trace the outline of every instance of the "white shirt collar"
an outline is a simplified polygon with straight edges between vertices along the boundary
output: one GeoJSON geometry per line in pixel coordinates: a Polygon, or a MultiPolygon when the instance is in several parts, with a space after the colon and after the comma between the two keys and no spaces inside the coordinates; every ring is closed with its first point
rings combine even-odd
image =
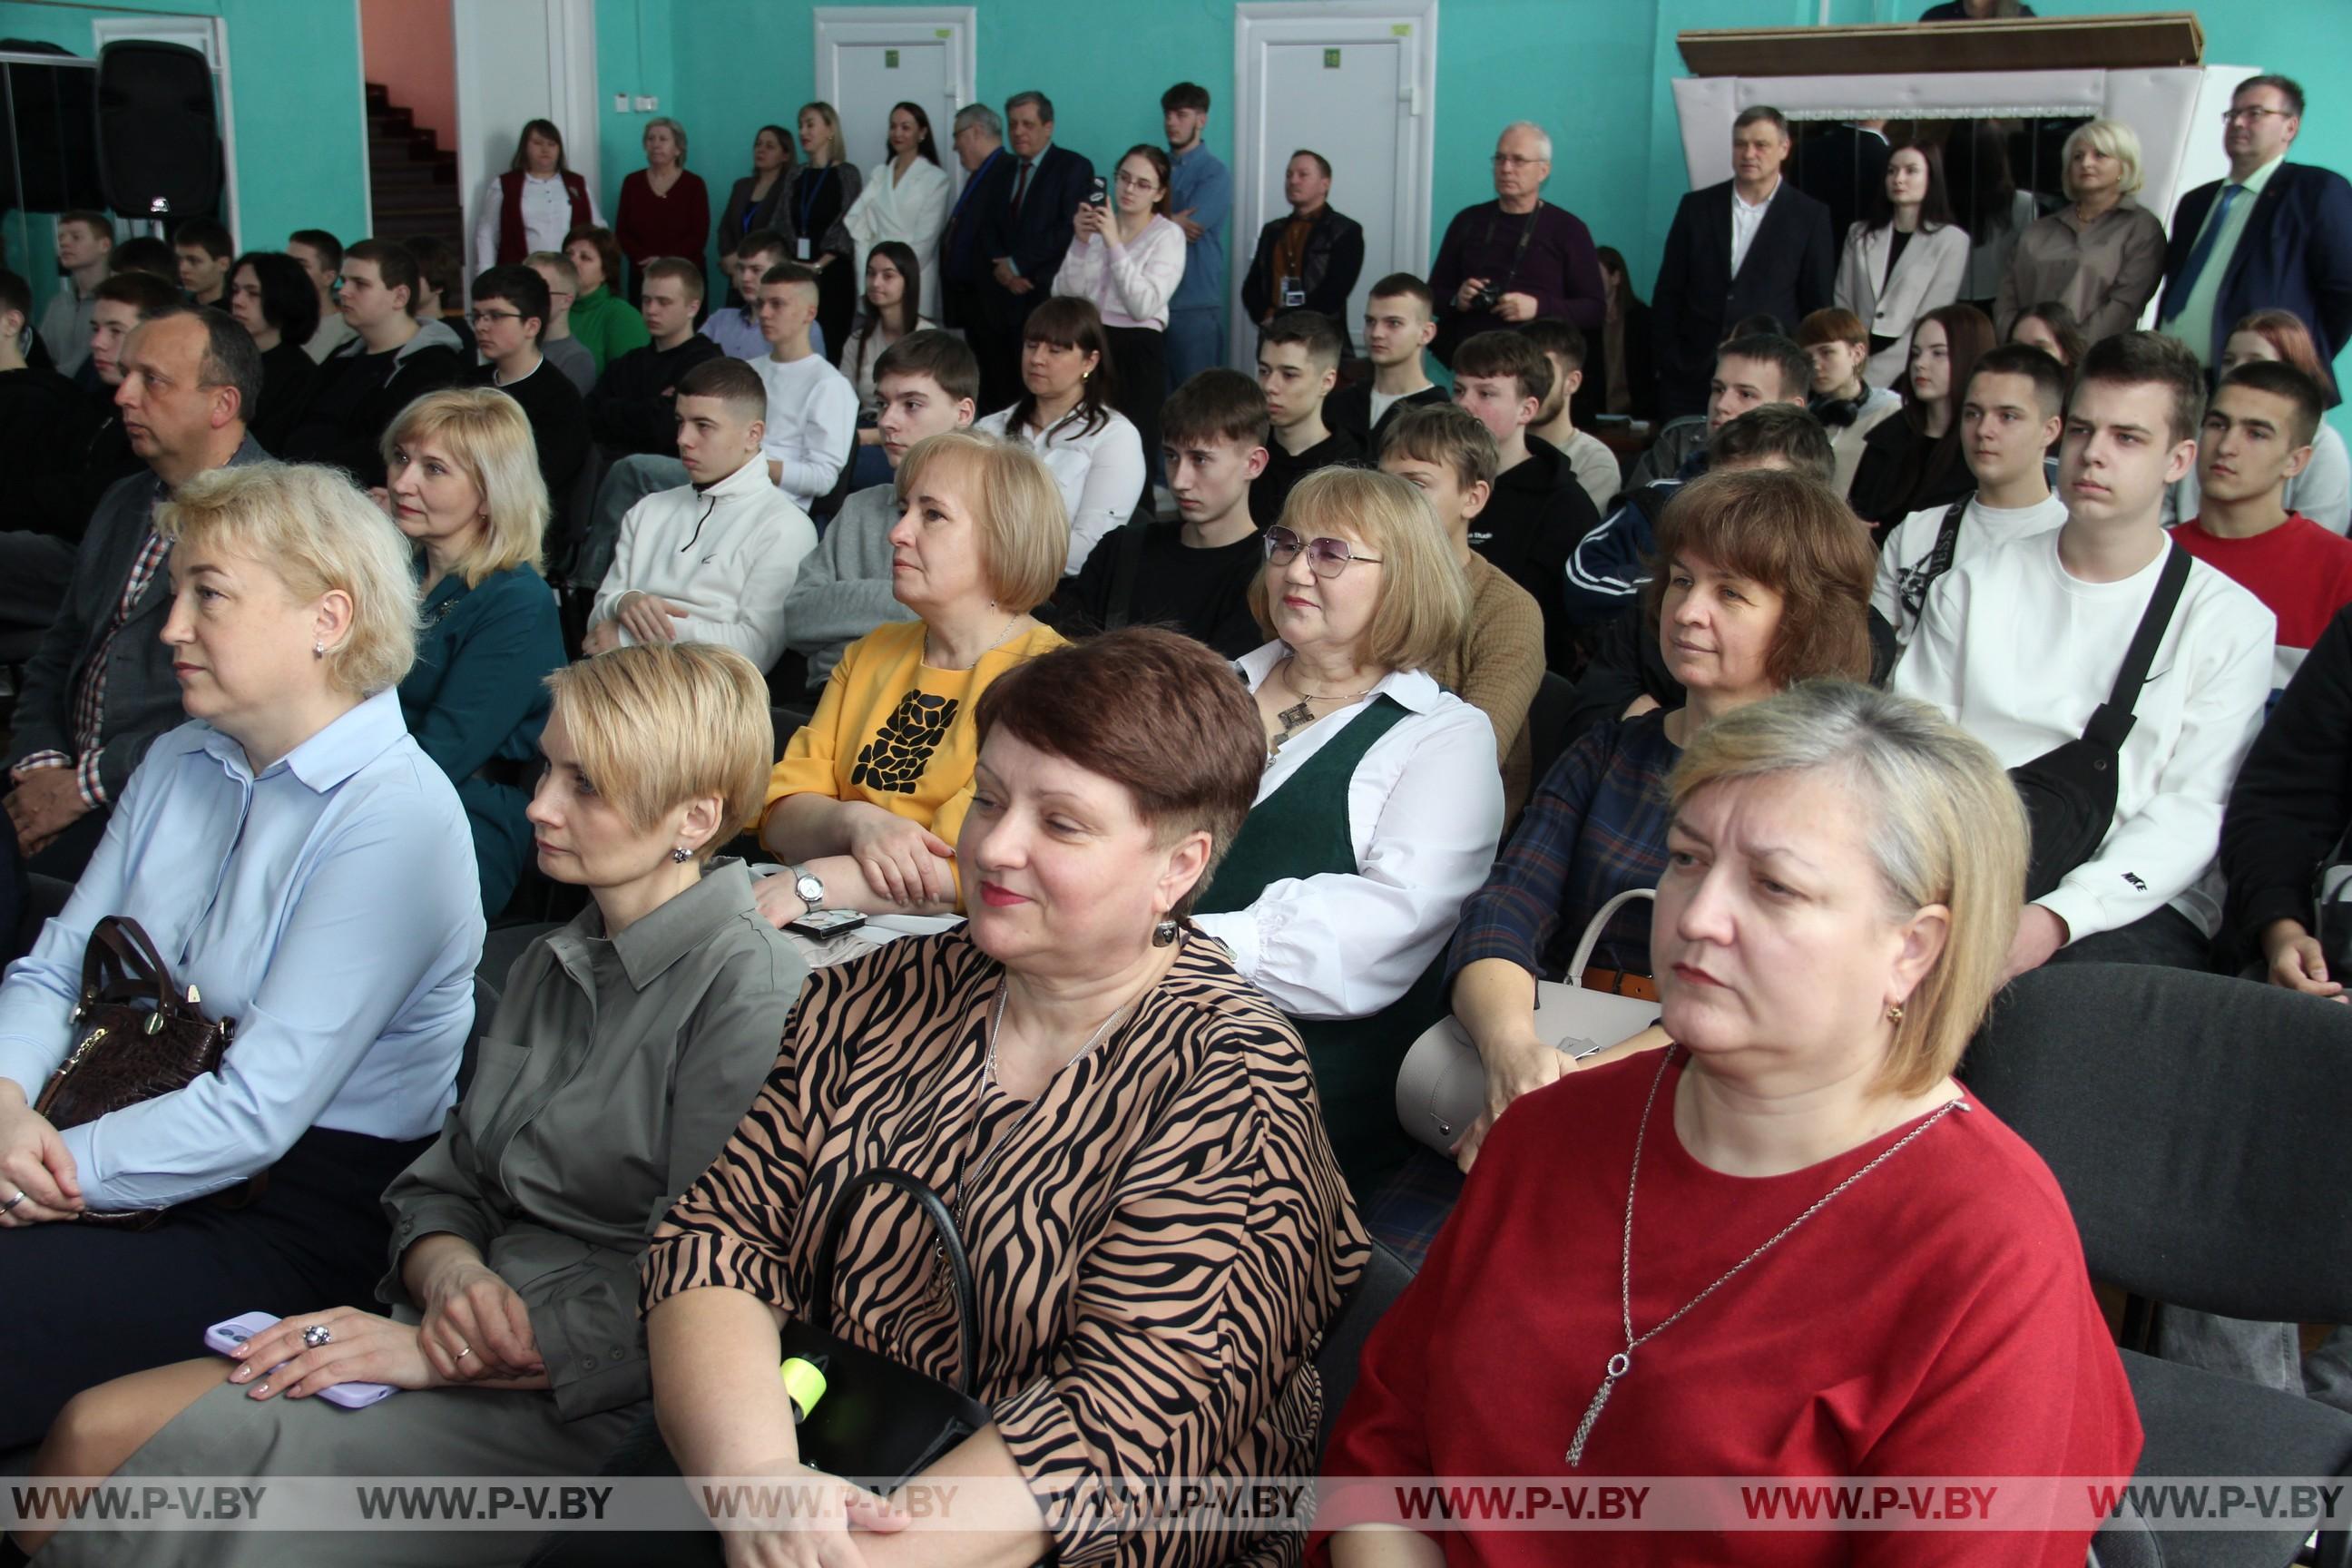
{"type": "Polygon", "coordinates": [[[1736,206],[1752,211],[1760,211],[1768,207],[1786,184],[1786,177],[1784,174],[1777,179],[1771,191],[1762,200],[1752,203],[1747,201],[1740,194],[1736,180],[1732,185],[1732,193],[1736,206]]]}
{"type": "MultiPolygon", "coordinates": [[[[1388,695],[1411,712],[1430,713],[1446,700],[1446,692],[1433,677],[1420,670],[1392,671],[1359,700],[1366,702],[1380,695],[1388,695]]],[[[1276,666],[1290,651],[1287,645],[1277,639],[1234,661],[1253,693],[1264,684],[1276,666]]],[[[1351,704],[1334,712],[1350,711],[1358,704],[1351,704]]]]}

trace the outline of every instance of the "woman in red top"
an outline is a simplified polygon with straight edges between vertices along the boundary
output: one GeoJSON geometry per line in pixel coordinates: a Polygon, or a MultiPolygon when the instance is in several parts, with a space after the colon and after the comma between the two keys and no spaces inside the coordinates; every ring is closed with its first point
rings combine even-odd
{"type": "Polygon", "coordinates": [[[614,237],[628,261],[627,297],[633,306],[640,300],[643,266],[662,257],[683,258],[700,270],[710,222],[709,195],[704,181],[685,168],[688,142],[686,131],[677,121],[663,115],[647,121],[642,138],[647,166],[626,176],[622,183],[614,237]]]}
{"type": "MultiPolygon", "coordinates": [[[[1425,1268],[1372,1333],[1328,1453],[1316,1556],[1337,1565],[1555,1563],[1565,1543],[1548,1531],[1349,1529],[1397,1515],[1391,1487],[1349,1489],[1344,1478],[1978,1478],[2128,1476],[2142,1439],[2127,1384],[2094,1300],[2068,1208],[2042,1160],[1948,1077],[1994,990],[2015,922],[2028,842],[2019,797],[1985,748],[1921,705],[1844,683],[1813,682],[1722,718],[1694,737],[1672,781],[1673,818],[1651,943],[1670,1047],[1567,1075],[1500,1117],[1425,1268]]],[[[2093,1531],[1806,1533],[1733,1529],[1580,1533],[1578,1564],[1727,1563],[2082,1564],[2093,1531]]]]}

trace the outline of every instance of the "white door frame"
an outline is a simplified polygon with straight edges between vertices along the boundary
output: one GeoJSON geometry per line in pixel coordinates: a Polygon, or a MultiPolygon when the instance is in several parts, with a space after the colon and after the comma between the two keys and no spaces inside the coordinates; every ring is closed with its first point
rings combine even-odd
{"type": "MultiPolygon", "coordinates": [[[[184,45],[203,54],[215,75],[218,99],[219,130],[223,159],[225,222],[240,250],[237,163],[233,90],[226,19],[218,17],[159,14],[145,16],[101,16],[91,18],[93,53],[101,52],[110,42],[137,40],[160,41],[184,45]]],[[[119,215],[134,223],[144,223],[144,214],[119,215]]]]}
{"type": "Polygon", "coordinates": [[[813,97],[838,107],[838,78],[835,49],[845,45],[896,45],[919,34],[923,42],[944,44],[948,59],[948,104],[944,111],[932,109],[933,137],[942,154],[940,166],[950,175],[951,190],[961,190],[965,174],[950,146],[954,112],[976,100],[977,61],[976,6],[820,5],[814,9],[813,97]]]}
{"type": "Polygon", "coordinates": [[[1241,304],[1241,292],[1258,231],[1276,216],[1276,207],[1261,200],[1259,180],[1241,175],[1266,155],[1264,107],[1255,88],[1258,47],[1277,30],[1295,34],[1295,28],[1267,25],[1373,20],[1410,26],[1420,42],[1414,78],[1401,99],[1398,113],[1415,121],[1407,163],[1402,170],[1398,205],[1417,272],[1426,270],[1433,223],[1438,0],[1242,0],[1234,8],[1234,87],[1236,110],[1233,165],[1236,174],[1234,211],[1230,233],[1229,347],[1235,363],[1254,363],[1255,332],[1241,304]]]}
{"type": "MultiPolygon", "coordinates": [[[[451,24],[461,39],[467,33],[461,12],[495,5],[507,12],[526,4],[541,5],[545,18],[546,64],[555,100],[551,116],[565,131],[565,161],[593,193],[599,191],[601,116],[596,70],[595,0],[452,0],[451,24]]],[[[478,58],[478,50],[455,49],[459,199],[463,229],[469,250],[482,187],[492,174],[505,171],[505,153],[493,168],[477,129],[467,122],[469,109],[500,103],[497,62],[478,58]]],[[[468,278],[490,262],[478,257],[469,261],[468,278]]]]}

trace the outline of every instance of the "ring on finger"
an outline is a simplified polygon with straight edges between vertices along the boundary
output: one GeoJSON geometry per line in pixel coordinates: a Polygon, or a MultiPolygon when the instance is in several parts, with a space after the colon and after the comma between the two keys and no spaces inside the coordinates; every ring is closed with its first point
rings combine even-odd
{"type": "Polygon", "coordinates": [[[470,1346],[461,1345],[457,1352],[455,1359],[460,1360],[464,1359],[471,1354],[470,1346]]]}
{"type": "Polygon", "coordinates": [[[0,1213],[13,1212],[16,1207],[27,1201],[28,1194],[19,1189],[14,1195],[0,1203],[0,1213]]]}

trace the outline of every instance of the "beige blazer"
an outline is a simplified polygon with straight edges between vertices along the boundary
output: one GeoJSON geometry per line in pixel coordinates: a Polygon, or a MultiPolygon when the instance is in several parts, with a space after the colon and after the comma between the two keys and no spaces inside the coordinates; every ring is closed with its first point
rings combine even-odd
{"type": "Polygon", "coordinates": [[[1895,343],[1872,354],[1864,374],[1870,385],[1900,388],[1906,376],[1912,328],[1920,316],[1958,300],[1969,253],[1969,236],[1956,225],[1915,232],[1889,278],[1892,227],[1869,228],[1859,221],[1849,229],[1833,291],[1834,303],[1855,313],[1874,337],[1894,338],[1895,343]]]}

